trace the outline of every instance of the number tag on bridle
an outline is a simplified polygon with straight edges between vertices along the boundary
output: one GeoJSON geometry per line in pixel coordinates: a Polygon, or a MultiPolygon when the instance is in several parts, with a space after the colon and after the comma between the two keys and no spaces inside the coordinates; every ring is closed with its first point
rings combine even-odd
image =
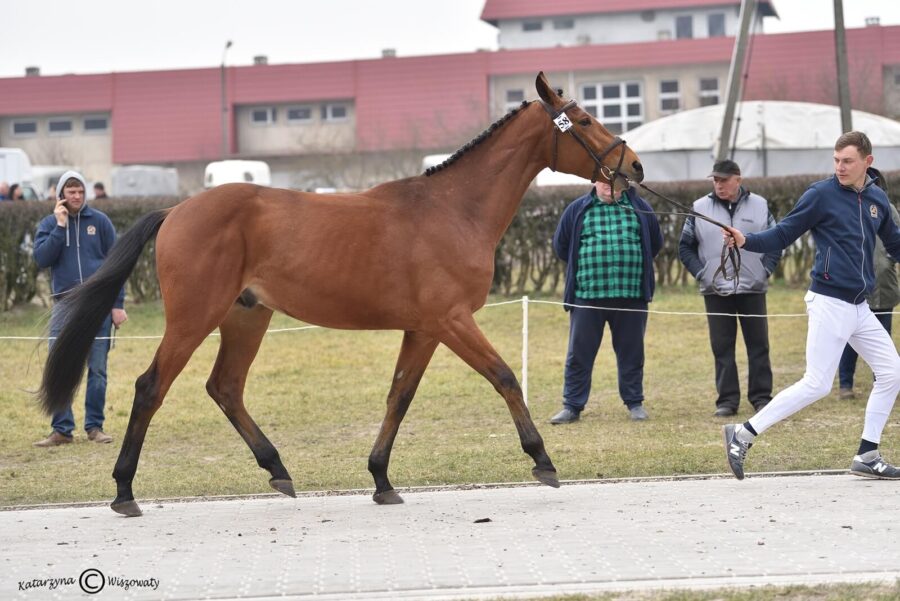
{"type": "Polygon", "coordinates": [[[565,132],[572,127],[572,123],[565,113],[560,114],[560,115],[553,119],[554,122],[560,131],[564,133],[565,132]]]}

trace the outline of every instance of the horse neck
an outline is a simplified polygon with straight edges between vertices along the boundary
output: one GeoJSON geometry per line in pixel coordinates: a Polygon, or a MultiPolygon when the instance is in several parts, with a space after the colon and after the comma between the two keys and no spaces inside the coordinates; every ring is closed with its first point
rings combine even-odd
{"type": "Polygon", "coordinates": [[[445,206],[449,206],[495,246],[508,228],[517,211],[528,186],[541,169],[548,166],[548,159],[551,131],[549,119],[538,102],[532,104],[499,128],[488,138],[470,150],[459,160],[459,164],[449,166],[445,171],[433,176],[435,184],[446,190],[447,196],[445,206]],[[454,183],[443,187],[445,177],[454,183]]]}

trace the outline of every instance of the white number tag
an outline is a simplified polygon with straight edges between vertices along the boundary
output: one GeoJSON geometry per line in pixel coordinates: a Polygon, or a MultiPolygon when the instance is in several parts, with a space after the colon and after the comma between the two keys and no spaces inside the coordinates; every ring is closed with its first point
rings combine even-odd
{"type": "Polygon", "coordinates": [[[572,123],[564,112],[554,119],[554,121],[558,128],[561,132],[565,132],[572,127],[572,123]]]}

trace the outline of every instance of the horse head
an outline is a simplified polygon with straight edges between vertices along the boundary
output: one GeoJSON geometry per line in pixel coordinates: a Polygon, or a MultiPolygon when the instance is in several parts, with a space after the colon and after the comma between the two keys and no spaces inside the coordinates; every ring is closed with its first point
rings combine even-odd
{"type": "Polygon", "coordinates": [[[608,181],[612,179],[624,179],[639,182],[644,178],[643,168],[638,157],[621,138],[612,134],[594,117],[577,105],[576,101],[563,99],[557,91],[553,90],[543,72],[536,77],[536,88],[541,102],[549,117],[548,121],[553,129],[553,138],[550,148],[550,168],[594,180],[608,181]]]}

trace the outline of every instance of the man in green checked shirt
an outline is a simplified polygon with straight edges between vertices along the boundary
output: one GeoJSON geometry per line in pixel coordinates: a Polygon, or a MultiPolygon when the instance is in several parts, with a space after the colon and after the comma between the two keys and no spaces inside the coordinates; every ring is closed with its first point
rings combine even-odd
{"type": "Polygon", "coordinates": [[[590,392],[594,362],[601,343],[605,324],[609,325],[617,363],[619,392],[632,420],[645,420],[649,417],[643,406],[644,337],[647,321],[647,309],[655,288],[653,260],[662,247],[663,240],[658,221],[650,206],[632,189],[625,189],[614,201],[609,183],[596,182],[591,192],[575,200],[564,211],[553,240],[553,247],[558,257],[567,263],[564,297],[565,309],[570,312],[570,332],[563,395],[563,409],[550,420],[552,424],[564,424],[577,421],[587,402],[590,392]]]}

